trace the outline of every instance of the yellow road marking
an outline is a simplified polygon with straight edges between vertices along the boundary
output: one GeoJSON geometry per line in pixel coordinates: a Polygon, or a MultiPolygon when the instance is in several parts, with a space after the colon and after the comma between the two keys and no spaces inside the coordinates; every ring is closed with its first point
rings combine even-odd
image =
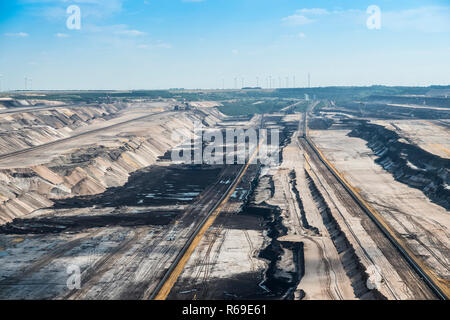
{"type": "Polygon", "coordinates": [[[229,191],[226,196],[219,205],[210,216],[200,230],[193,240],[185,253],[178,263],[177,265],[154,299],[155,300],[165,300],[170,293],[172,289],[192,254],[198,245],[208,229],[209,229],[221,212],[224,206],[228,201],[238,185],[242,179],[247,170],[260,148],[259,144],[252,156],[249,160],[233,186],[229,191]]]}

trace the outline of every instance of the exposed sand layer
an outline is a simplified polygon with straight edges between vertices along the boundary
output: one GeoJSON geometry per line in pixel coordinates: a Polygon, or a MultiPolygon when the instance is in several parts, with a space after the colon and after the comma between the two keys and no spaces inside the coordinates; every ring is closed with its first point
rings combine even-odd
{"type": "Polygon", "coordinates": [[[450,130],[432,120],[392,120],[390,121],[372,121],[373,123],[381,125],[390,130],[392,130],[408,141],[417,145],[421,148],[440,157],[450,159],[450,130]]]}
{"type": "MultiPolygon", "coordinates": [[[[5,223],[15,218],[24,216],[37,209],[52,205],[52,200],[80,195],[85,195],[102,193],[109,187],[123,185],[127,180],[130,173],[153,164],[170,149],[177,145],[179,141],[172,138],[172,133],[176,131],[184,135],[193,133],[192,121],[202,121],[195,113],[168,113],[151,119],[141,120],[125,126],[99,132],[50,147],[43,152],[41,150],[31,151],[22,162],[23,155],[4,160],[0,172],[0,224],[5,223]]],[[[208,114],[207,124],[219,121],[220,114],[215,111],[208,114]]],[[[133,116],[125,115],[119,118],[132,119],[146,110],[131,109],[133,116]]],[[[94,122],[89,128],[98,128],[94,122]]],[[[150,109],[146,111],[150,115],[154,110],[150,109]]],[[[110,120],[114,124],[117,118],[110,120]]]]}
{"type": "Polygon", "coordinates": [[[301,290],[304,295],[303,299],[312,300],[327,300],[356,299],[349,279],[343,267],[341,260],[321,217],[318,204],[314,200],[315,195],[310,192],[305,174],[305,159],[301,150],[296,143],[297,135],[294,135],[293,140],[283,151],[283,162],[279,169],[272,171],[275,187],[275,195],[267,202],[281,208],[284,219],[284,223],[289,230],[288,234],[297,235],[299,241],[303,242],[304,252],[304,274],[297,288],[297,298],[301,297],[301,290]]]}
{"type": "Polygon", "coordinates": [[[106,105],[79,107],[73,109],[67,108],[63,108],[33,111],[13,113],[11,114],[0,114],[0,144],[1,154],[5,154],[38,145],[54,141],[59,139],[68,137],[73,134],[73,130],[100,122],[104,122],[116,116],[120,111],[126,107],[125,103],[116,105],[106,105]]]}
{"type": "Polygon", "coordinates": [[[359,189],[361,194],[386,220],[404,239],[408,246],[442,279],[450,280],[449,260],[450,254],[450,236],[449,232],[450,224],[450,213],[442,207],[430,202],[423,192],[395,180],[391,173],[383,169],[380,165],[375,163],[376,155],[366,145],[366,141],[358,138],[347,137],[349,130],[323,130],[313,132],[311,137],[328,158],[353,186],[359,189]]]}

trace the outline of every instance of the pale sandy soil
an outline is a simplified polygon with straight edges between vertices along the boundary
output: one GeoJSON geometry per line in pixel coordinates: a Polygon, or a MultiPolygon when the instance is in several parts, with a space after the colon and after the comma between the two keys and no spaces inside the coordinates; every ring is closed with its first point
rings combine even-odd
{"type": "Polygon", "coordinates": [[[47,163],[61,155],[67,154],[71,152],[75,149],[92,145],[103,145],[107,147],[113,147],[119,145],[130,136],[145,136],[153,134],[156,135],[160,133],[160,125],[170,122],[168,119],[172,120],[176,122],[181,120],[175,119],[175,117],[171,118],[168,114],[162,116],[156,115],[154,121],[149,122],[149,119],[140,120],[110,129],[106,127],[143,116],[152,114],[155,110],[152,109],[144,111],[140,110],[136,111],[127,112],[119,116],[108,121],[97,122],[89,126],[84,126],[72,131],[62,138],[66,138],[74,136],[94,130],[106,128],[104,131],[98,131],[94,133],[77,137],[59,144],[46,147],[44,153],[42,149],[33,150],[15,157],[0,159],[0,168],[8,168],[27,167],[47,163]]]}
{"type": "Polygon", "coordinates": [[[352,287],[343,267],[336,249],[324,225],[317,207],[306,184],[305,169],[305,160],[302,151],[296,144],[296,134],[292,139],[292,143],[283,150],[283,162],[278,170],[274,170],[273,175],[275,186],[275,195],[268,203],[281,207],[285,220],[285,225],[290,229],[290,233],[297,235],[298,241],[302,241],[304,245],[305,273],[297,289],[305,292],[305,300],[328,300],[355,299],[352,287]],[[300,210],[294,193],[291,189],[288,176],[291,170],[295,171],[297,179],[297,189],[300,194],[309,225],[319,229],[320,234],[316,235],[304,228],[300,220],[300,210]]]}
{"type": "Polygon", "coordinates": [[[402,104],[387,104],[390,106],[400,107],[409,108],[423,109],[440,110],[450,110],[450,108],[440,107],[435,107],[423,105],[402,104]]]}
{"type": "Polygon", "coordinates": [[[327,157],[354,187],[358,188],[361,194],[388,222],[404,239],[410,248],[439,276],[444,279],[450,280],[450,250],[450,213],[442,207],[432,203],[421,191],[410,187],[402,183],[395,181],[392,175],[374,162],[376,157],[362,139],[347,137],[348,130],[327,130],[310,132],[314,141],[327,157]]]}
{"type": "MultiPolygon", "coordinates": [[[[198,245],[182,272],[173,290],[173,294],[177,294],[182,298],[184,294],[192,293],[190,290],[195,290],[195,295],[202,295],[202,287],[206,286],[208,291],[216,291],[214,298],[224,296],[223,288],[215,286],[213,281],[227,281],[244,276],[247,274],[262,274],[267,266],[266,262],[258,258],[259,250],[264,246],[265,240],[263,233],[258,230],[251,230],[243,228],[235,228],[223,226],[219,223],[215,223],[207,232],[198,245]]],[[[232,214],[239,212],[239,206],[228,203],[220,215],[232,214]]]]}
{"type": "Polygon", "coordinates": [[[221,106],[221,103],[214,101],[192,101],[194,102],[190,102],[189,104],[194,107],[209,108],[220,106],[221,106]]]}
{"type": "Polygon", "coordinates": [[[425,150],[440,157],[450,159],[450,131],[443,126],[435,123],[433,120],[394,120],[384,121],[379,120],[371,122],[383,126],[388,129],[396,132],[402,137],[407,139],[425,150]]]}

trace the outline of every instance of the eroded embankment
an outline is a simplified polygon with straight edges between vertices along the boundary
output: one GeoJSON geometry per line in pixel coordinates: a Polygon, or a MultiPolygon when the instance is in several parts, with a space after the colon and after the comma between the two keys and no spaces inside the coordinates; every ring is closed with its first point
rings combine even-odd
{"type": "MultiPolygon", "coordinates": [[[[303,242],[298,242],[282,241],[278,239],[288,234],[288,228],[284,225],[281,208],[268,204],[264,201],[256,205],[255,193],[253,193],[249,201],[244,207],[240,215],[250,215],[259,217],[263,219],[263,228],[265,231],[267,245],[260,251],[259,258],[265,259],[268,263],[268,267],[263,276],[264,280],[260,283],[260,287],[266,291],[256,297],[259,298],[284,299],[294,299],[294,293],[304,274],[304,257],[303,242]]],[[[287,122],[280,134],[279,160],[282,161],[282,153],[284,148],[290,144],[293,133],[297,130],[298,123],[294,122],[287,122]]],[[[263,177],[267,180],[265,184],[270,188],[269,198],[273,197],[275,193],[275,185],[271,175],[263,177]]]]}
{"type": "Polygon", "coordinates": [[[441,109],[432,107],[428,108],[421,103],[421,108],[417,108],[413,106],[408,107],[406,106],[396,106],[387,101],[378,100],[380,101],[368,102],[364,103],[358,102],[346,101],[336,102],[336,107],[330,107],[325,110],[328,112],[344,112],[345,114],[354,116],[355,117],[366,118],[387,119],[385,120],[400,119],[448,119],[450,116],[450,112],[446,109],[441,109]]]}
{"type": "MultiPolygon", "coordinates": [[[[266,203],[265,201],[257,200],[256,188],[252,187],[252,191],[239,216],[253,216],[262,219],[262,228],[265,232],[266,244],[257,257],[267,260],[268,266],[263,275],[263,280],[258,286],[264,290],[260,293],[256,293],[253,297],[263,299],[294,299],[294,293],[304,274],[304,257],[303,242],[298,242],[282,241],[278,239],[288,234],[288,229],[284,224],[280,208],[266,203]]],[[[298,123],[294,122],[287,122],[280,133],[280,139],[279,158],[282,162],[282,152],[285,147],[290,144],[293,133],[297,130],[298,123]]],[[[272,198],[275,193],[275,185],[271,175],[267,175],[260,177],[259,174],[253,184],[258,186],[261,179],[265,179],[264,185],[264,189],[270,188],[263,192],[266,196],[266,200],[272,198]]]]}
{"type": "Polygon", "coordinates": [[[322,217],[324,224],[339,255],[342,264],[346,273],[350,280],[356,297],[362,299],[385,299],[385,297],[375,289],[368,289],[367,286],[368,275],[364,267],[357,256],[353,247],[340,227],[337,221],[333,216],[325,199],[307,170],[305,172],[307,182],[313,198],[322,217]]]}
{"type": "Polygon", "coordinates": [[[5,154],[61,139],[69,137],[73,130],[82,127],[109,120],[117,116],[119,112],[127,107],[127,104],[119,103],[115,104],[106,104],[71,108],[59,107],[54,109],[34,111],[0,115],[0,154],[5,154]]]}
{"type": "MultiPolygon", "coordinates": [[[[288,234],[288,229],[284,224],[280,208],[263,202],[258,205],[249,205],[245,208],[245,212],[262,217],[264,227],[268,241],[267,245],[264,249],[260,251],[259,257],[268,261],[268,267],[264,276],[264,281],[259,285],[267,291],[264,296],[277,299],[294,299],[294,293],[304,274],[305,268],[303,242],[280,241],[279,239],[288,234]]],[[[285,122],[283,128],[280,133],[280,139],[279,158],[281,163],[283,160],[283,149],[290,144],[292,137],[298,126],[298,122],[285,122]]],[[[268,176],[269,180],[270,192],[271,198],[275,193],[275,185],[271,176],[268,176]]]]}
{"type": "Polygon", "coordinates": [[[320,234],[319,229],[315,227],[310,225],[307,219],[306,213],[304,209],[303,202],[297,187],[297,179],[296,175],[295,170],[292,170],[289,175],[292,193],[293,192],[295,195],[298,206],[300,210],[302,224],[304,228],[309,230],[313,232],[316,236],[320,234]]]}
{"type": "Polygon", "coordinates": [[[361,138],[367,141],[367,145],[378,157],[376,162],[386,170],[391,173],[396,180],[415,188],[422,190],[427,197],[432,201],[445,208],[450,211],[450,160],[441,158],[422,149],[416,145],[407,142],[398,135],[397,133],[379,125],[367,123],[361,123],[349,133],[349,136],[361,138]]]}
{"type": "Polygon", "coordinates": [[[16,218],[22,217],[38,209],[52,206],[53,200],[85,195],[102,194],[107,188],[120,186],[126,183],[131,173],[156,163],[165,152],[176,146],[178,142],[171,139],[171,133],[175,130],[188,133],[192,131],[191,123],[195,115],[182,113],[178,115],[172,115],[163,120],[153,124],[144,136],[129,135],[118,138],[107,147],[100,144],[80,148],[68,154],[62,155],[47,163],[28,168],[16,168],[0,170],[0,224],[6,223],[16,218]]]}
{"type": "Polygon", "coordinates": [[[277,240],[287,234],[287,229],[284,225],[280,209],[274,206],[263,203],[257,206],[253,205],[246,206],[241,214],[255,216],[263,218],[263,229],[266,230],[267,244],[260,252],[258,257],[267,260],[268,266],[264,274],[264,280],[260,283],[260,287],[264,288],[266,292],[258,296],[258,298],[294,299],[294,292],[304,273],[304,267],[303,242],[291,242],[277,240]]]}
{"type": "Polygon", "coordinates": [[[64,157],[61,164],[50,163],[29,168],[12,169],[2,170],[0,174],[1,179],[0,186],[0,222],[7,222],[14,218],[21,217],[39,208],[43,208],[52,205],[52,199],[57,199],[79,195],[96,194],[104,192],[108,187],[122,184],[127,180],[129,173],[152,164],[156,161],[154,152],[158,150],[150,141],[141,141],[132,139],[120,148],[95,147],[91,150],[82,148],[79,152],[83,155],[79,158],[73,155],[64,157]]]}
{"type": "Polygon", "coordinates": [[[0,234],[43,234],[82,230],[101,227],[128,226],[165,225],[170,223],[182,213],[182,206],[190,204],[197,200],[205,189],[218,179],[222,171],[221,166],[191,165],[182,165],[160,166],[156,165],[141,169],[131,174],[126,184],[122,186],[109,188],[103,193],[96,195],[72,197],[67,199],[55,200],[52,208],[57,210],[50,213],[36,217],[28,217],[24,219],[14,219],[13,221],[0,226],[0,234]],[[85,208],[90,208],[81,214],[73,214],[73,212],[85,208]],[[148,209],[149,205],[158,209],[148,209]],[[196,180],[192,181],[194,175],[196,180]]]}
{"type": "Polygon", "coordinates": [[[280,137],[279,135],[280,142],[279,155],[279,159],[280,163],[283,162],[283,149],[290,144],[291,144],[293,134],[297,131],[298,127],[298,123],[296,122],[285,122],[283,128],[280,132],[280,137]]]}

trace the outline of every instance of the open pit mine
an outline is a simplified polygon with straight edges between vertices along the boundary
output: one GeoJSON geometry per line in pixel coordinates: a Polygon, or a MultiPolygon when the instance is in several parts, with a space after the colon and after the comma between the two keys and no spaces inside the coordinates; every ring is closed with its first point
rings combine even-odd
{"type": "Polygon", "coordinates": [[[248,105],[260,111],[241,115],[226,111],[242,99],[239,92],[219,97],[209,93],[178,92],[155,97],[118,98],[119,93],[102,93],[85,100],[71,100],[72,93],[42,93],[38,97],[9,95],[0,98],[0,299],[126,299],[226,300],[247,299],[339,300],[371,299],[406,300],[448,299],[450,295],[450,138],[450,99],[404,95],[371,95],[365,98],[336,99],[323,93],[311,100],[303,94],[261,90],[252,101],[242,100],[243,108],[248,105]],[[252,149],[248,137],[240,142],[224,138],[229,130],[267,132],[267,141],[278,141],[270,149],[272,161],[262,161],[255,156],[262,149],[261,135],[252,149]],[[234,151],[233,161],[195,161],[179,163],[173,160],[173,154],[198,155],[213,145],[213,139],[201,140],[194,124],[202,125],[200,135],[223,136],[221,144],[214,152],[216,160],[224,160],[234,151]]]}

